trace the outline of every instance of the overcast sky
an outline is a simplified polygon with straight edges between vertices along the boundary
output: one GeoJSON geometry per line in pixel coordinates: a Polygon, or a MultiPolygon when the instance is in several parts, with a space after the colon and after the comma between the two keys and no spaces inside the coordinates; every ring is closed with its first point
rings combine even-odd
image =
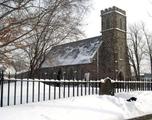
{"type": "Polygon", "coordinates": [[[151,18],[150,15],[151,12],[151,17],[152,15],[152,0],[91,0],[92,7],[88,13],[86,18],[85,21],[84,32],[85,30],[86,37],[92,37],[98,35],[100,35],[101,28],[101,24],[100,11],[106,8],[113,7],[111,6],[116,6],[126,11],[127,17],[127,25],[134,23],[138,23],[142,21],[146,23],[149,28],[152,26],[152,17],[151,18]]]}

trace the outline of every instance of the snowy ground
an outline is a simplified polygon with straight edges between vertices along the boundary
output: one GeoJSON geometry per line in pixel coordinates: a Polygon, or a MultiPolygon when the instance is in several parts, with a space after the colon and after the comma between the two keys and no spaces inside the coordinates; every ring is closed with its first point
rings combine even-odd
{"type": "Polygon", "coordinates": [[[101,96],[95,95],[78,97],[74,97],[63,99],[53,100],[45,102],[37,103],[31,103],[29,104],[12,106],[0,108],[0,120],[121,120],[134,117],[152,113],[152,92],[131,92],[129,93],[121,93],[117,94],[114,96],[109,96],[105,95],[101,96]],[[137,97],[137,101],[129,102],[126,101],[126,99],[131,98],[129,97],[133,96],[137,97]]]}

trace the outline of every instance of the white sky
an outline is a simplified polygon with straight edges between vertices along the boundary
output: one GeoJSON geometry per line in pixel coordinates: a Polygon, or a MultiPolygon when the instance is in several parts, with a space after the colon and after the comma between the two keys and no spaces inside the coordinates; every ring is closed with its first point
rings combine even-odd
{"type": "MultiPolygon", "coordinates": [[[[86,38],[96,36],[101,34],[101,22],[100,11],[113,6],[117,6],[117,7],[122,9],[126,11],[127,19],[127,26],[131,24],[143,22],[145,23],[147,28],[151,31],[152,31],[152,0],[91,0],[92,7],[88,13],[84,23],[85,25],[83,28],[84,31],[86,35],[86,38]]],[[[150,70],[149,61],[145,61],[142,65],[143,66],[141,71],[142,73],[149,72],[150,72],[150,70]]]]}
{"type": "Polygon", "coordinates": [[[116,6],[126,11],[127,17],[127,25],[134,23],[140,23],[141,21],[145,22],[148,27],[150,28],[152,25],[152,16],[151,18],[149,14],[151,11],[151,17],[152,15],[152,0],[91,0],[92,7],[88,13],[88,14],[85,20],[85,24],[84,29],[86,36],[87,37],[92,37],[98,35],[100,35],[101,28],[101,24],[100,11],[106,8],[113,7],[111,6],[116,6]]]}

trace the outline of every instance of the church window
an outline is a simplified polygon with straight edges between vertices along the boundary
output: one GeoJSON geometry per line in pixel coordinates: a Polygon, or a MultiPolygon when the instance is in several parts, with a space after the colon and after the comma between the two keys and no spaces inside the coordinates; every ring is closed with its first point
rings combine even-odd
{"type": "Polygon", "coordinates": [[[105,30],[106,29],[105,26],[105,21],[102,21],[102,29],[105,30]]]}
{"type": "Polygon", "coordinates": [[[106,29],[109,29],[110,27],[110,21],[108,17],[106,20],[106,29]]]}
{"type": "Polygon", "coordinates": [[[120,29],[123,29],[123,23],[121,17],[120,20],[120,29]]]}

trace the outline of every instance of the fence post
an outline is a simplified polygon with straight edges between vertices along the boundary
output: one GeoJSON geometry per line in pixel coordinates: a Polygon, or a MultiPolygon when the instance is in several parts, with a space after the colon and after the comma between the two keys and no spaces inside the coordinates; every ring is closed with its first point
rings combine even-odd
{"type": "Polygon", "coordinates": [[[1,74],[0,78],[1,76],[0,80],[1,78],[1,100],[0,107],[3,107],[3,88],[4,76],[4,71],[2,69],[1,74]]]}
{"type": "Polygon", "coordinates": [[[110,78],[106,78],[106,80],[105,78],[103,83],[101,80],[99,91],[99,95],[114,95],[114,84],[112,83],[110,78]]]}

